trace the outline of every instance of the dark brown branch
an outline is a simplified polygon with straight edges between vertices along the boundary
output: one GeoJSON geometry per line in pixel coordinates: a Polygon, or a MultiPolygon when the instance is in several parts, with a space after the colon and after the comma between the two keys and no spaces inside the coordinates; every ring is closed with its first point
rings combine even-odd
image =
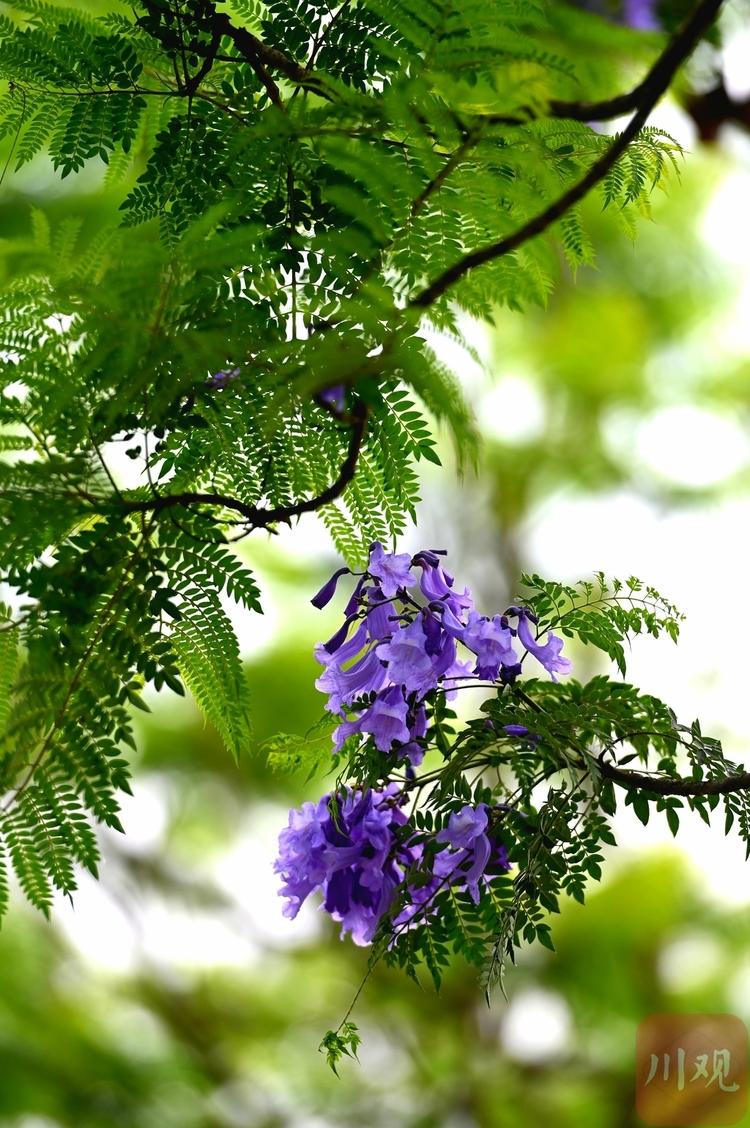
{"type": "Polygon", "coordinates": [[[284,109],[283,101],[278,87],[274,80],[267,69],[260,60],[251,61],[250,59],[249,64],[255,72],[265,89],[272,104],[280,109],[284,109]]]}
{"type": "MultiPolygon", "coordinates": [[[[652,776],[619,767],[604,760],[603,754],[598,758],[597,767],[603,777],[625,788],[646,791],[656,794],[694,797],[725,794],[750,789],[750,771],[717,779],[702,780],[685,778],[671,778],[667,776],[652,776]]],[[[516,684],[514,694],[537,713],[546,712],[516,684]]],[[[640,735],[656,735],[646,731],[630,733],[619,739],[624,740],[640,735]]],[[[585,763],[582,758],[577,766],[584,767],[585,763]]]]}
{"type": "MultiPolygon", "coordinates": [[[[449,267],[410,302],[415,308],[427,308],[472,269],[511,253],[531,239],[542,233],[563,216],[603,179],[637,136],[660,97],[667,90],[675,73],[716,17],[723,0],[700,0],[693,12],[670,42],[640,86],[636,88],[638,108],[627,126],[582,178],[542,212],[505,238],[470,253],[449,267]]],[[[634,99],[632,91],[625,99],[634,99]]],[[[607,105],[617,104],[616,99],[607,105]]]]}
{"type": "MultiPolygon", "coordinates": [[[[33,94],[45,94],[60,97],[86,98],[93,97],[109,97],[116,95],[171,97],[185,97],[187,92],[180,88],[149,89],[135,85],[129,88],[121,88],[105,87],[100,89],[82,90],[65,90],[57,88],[30,86],[25,84],[23,90],[33,94]]],[[[16,83],[14,89],[19,90],[23,89],[16,83]]]]}
{"type": "MultiPolygon", "coordinates": [[[[653,88],[658,82],[660,71],[669,69],[670,76],[676,71],[681,63],[691,52],[696,41],[690,18],[677,32],[643,80],[628,92],[595,102],[574,102],[559,100],[551,100],[543,116],[586,122],[601,122],[631,113],[638,109],[651,94],[653,88]]],[[[522,124],[539,116],[530,108],[519,116],[501,115],[483,115],[477,120],[490,124],[522,124]]],[[[705,30],[712,20],[711,16],[699,35],[705,30]]],[[[696,8],[694,16],[699,14],[696,8]]]]}
{"type": "Polygon", "coordinates": [[[197,91],[202,81],[208,74],[213,66],[222,37],[220,32],[214,29],[207,53],[199,69],[184,84],[184,92],[188,97],[192,97],[197,91]]]}
{"type": "Polygon", "coordinates": [[[318,495],[289,505],[265,508],[250,505],[238,499],[211,492],[188,492],[158,496],[142,501],[125,500],[122,505],[127,512],[152,512],[156,514],[175,507],[189,507],[195,505],[209,505],[232,510],[241,514],[250,529],[265,527],[278,523],[290,523],[293,517],[317,510],[339,497],[353,479],[365,435],[368,415],[367,407],[361,400],[354,404],[351,414],[351,432],[347,455],[334,482],[318,495]]]}
{"type": "Polygon", "coordinates": [[[700,39],[714,21],[721,7],[722,0],[702,0],[695,8],[675,34],[642,82],[628,93],[595,103],[576,103],[554,102],[551,107],[555,115],[581,121],[606,120],[635,111],[646,105],[653,106],[668,86],[679,67],[689,56],[700,39]]]}
{"type": "Polygon", "coordinates": [[[716,140],[723,125],[731,123],[750,131],[750,98],[735,100],[730,97],[722,77],[714,88],[701,93],[693,93],[685,98],[684,107],[695,123],[702,141],[710,143],[716,140]]]}
{"type": "Polygon", "coordinates": [[[617,767],[601,760],[598,766],[602,776],[625,788],[647,791],[655,794],[694,797],[726,794],[750,789],[750,772],[716,779],[701,780],[684,778],[655,777],[617,767]]]}
{"type": "Polygon", "coordinates": [[[325,87],[322,81],[312,71],[278,49],[270,46],[251,33],[248,29],[236,27],[225,13],[216,13],[212,21],[212,29],[220,35],[230,38],[240,53],[260,75],[259,66],[265,71],[277,71],[294,83],[307,88],[331,101],[333,96],[325,87]]]}

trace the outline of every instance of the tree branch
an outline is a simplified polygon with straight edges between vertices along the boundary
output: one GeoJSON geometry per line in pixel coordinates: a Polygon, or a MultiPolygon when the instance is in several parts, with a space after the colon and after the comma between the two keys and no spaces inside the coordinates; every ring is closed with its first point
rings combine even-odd
{"type": "Polygon", "coordinates": [[[697,796],[721,795],[750,789],[750,771],[718,779],[699,780],[686,778],[655,777],[617,767],[600,760],[599,767],[602,776],[625,788],[647,791],[660,795],[697,796]]]}
{"type": "Polygon", "coordinates": [[[260,75],[262,70],[267,74],[269,70],[279,71],[294,83],[309,89],[326,99],[333,100],[333,94],[325,89],[325,85],[312,71],[281,51],[266,44],[247,29],[234,26],[227,14],[217,12],[212,20],[212,28],[218,35],[229,37],[241,54],[260,75]]]}
{"type": "Polygon", "coordinates": [[[429,199],[436,191],[440,189],[449,176],[465,157],[477,144],[481,135],[481,129],[477,129],[468,133],[460,145],[451,153],[442,166],[412,203],[411,212],[411,217],[415,218],[429,199]]]}
{"type": "Polygon", "coordinates": [[[448,268],[410,302],[415,308],[427,308],[471,270],[510,253],[549,228],[603,179],[638,134],[661,96],[667,90],[675,73],[713,21],[721,7],[723,0],[700,0],[693,12],[671,40],[642,83],[629,94],[608,102],[576,107],[583,117],[597,107],[620,112],[621,105],[638,107],[631,120],[623,131],[581,179],[542,212],[505,238],[471,252],[448,268]]]}
{"type": "Polygon", "coordinates": [[[143,501],[125,500],[121,503],[127,512],[152,512],[156,514],[175,507],[188,507],[192,505],[210,505],[233,510],[241,514],[248,526],[248,531],[278,523],[290,523],[293,517],[317,510],[340,496],[354,477],[367,426],[368,410],[363,401],[359,400],[354,404],[351,414],[351,433],[347,455],[334,482],[318,495],[289,505],[265,508],[250,505],[238,499],[211,492],[194,492],[157,496],[143,501]]]}
{"type": "Polygon", "coordinates": [[[750,97],[738,100],[732,99],[728,93],[723,78],[711,89],[701,93],[692,93],[685,98],[684,107],[695,123],[702,141],[709,143],[715,141],[723,124],[732,123],[750,131],[750,97]]]}
{"type": "Polygon", "coordinates": [[[197,72],[186,81],[184,87],[184,92],[188,97],[192,97],[197,91],[202,81],[208,74],[212,68],[216,58],[216,54],[219,48],[221,40],[221,32],[214,28],[210,45],[201,65],[197,72]]]}
{"type": "MultiPolygon", "coordinates": [[[[670,78],[691,52],[697,40],[692,21],[700,14],[698,7],[677,31],[644,79],[628,92],[595,102],[570,102],[552,99],[544,116],[585,122],[604,121],[631,113],[640,107],[658,85],[662,74],[667,74],[670,78]]],[[[481,116],[481,122],[502,124],[521,124],[537,116],[530,109],[527,116],[520,117],[497,115],[481,116]]],[[[708,28],[720,6],[716,5],[716,10],[698,32],[698,37],[708,28]]],[[[657,90],[657,97],[663,90],[657,90]]]]}

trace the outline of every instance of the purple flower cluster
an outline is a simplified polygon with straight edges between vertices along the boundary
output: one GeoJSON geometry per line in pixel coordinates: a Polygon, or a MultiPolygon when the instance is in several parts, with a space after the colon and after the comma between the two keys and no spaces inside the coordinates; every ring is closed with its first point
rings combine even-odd
{"type": "MultiPolygon", "coordinates": [[[[561,656],[562,640],[550,633],[545,640],[536,636],[534,614],[519,605],[491,618],[478,613],[468,589],[459,591],[441,561],[442,552],[429,550],[413,555],[388,553],[376,543],[345,607],[343,625],[327,643],[317,644],[315,654],[324,669],[315,685],[328,696],[327,709],[341,718],[333,738],[337,751],[350,736],[372,740],[377,750],[391,755],[393,765],[406,762],[406,776],[412,778],[425,753],[430,695],[455,692],[455,683],[477,679],[510,684],[518,675],[529,653],[553,675],[569,672],[571,662],[561,656]]],[[[395,928],[407,928],[431,916],[437,895],[447,886],[464,891],[478,904],[483,888],[510,868],[507,850],[493,825],[492,812],[484,802],[451,811],[446,824],[435,834],[416,829],[404,812],[408,787],[391,782],[380,789],[346,788],[290,812],[289,824],[281,833],[276,871],[282,875],[286,916],[295,917],[303,901],[314,891],[323,892],[323,907],[359,945],[371,942],[385,913],[391,911],[395,928]]],[[[311,601],[318,608],[328,605],[348,568],[340,568],[311,601]]],[[[502,726],[506,735],[535,744],[541,739],[521,723],[502,726]]],[[[508,808],[498,803],[495,814],[508,808]]]]}
{"type": "Polygon", "coordinates": [[[452,886],[468,892],[475,904],[479,902],[481,885],[487,885],[496,877],[510,869],[506,847],[489,834],[489,808],[481,802],[475,806],[465,805],[461,810],[450,815],[447,826],[435,835],[435,842],[449,846],[434,856],[429,880],[420,884],[412,883],[408,888],[409,901],[394,919],[395,926],[403,925],[421,915],[429,915],[431,901],[442,888],[452,886]]]}
{"type": "Polygon", "coordinates": [[[344,412],[346,407],[346,385],[342,384],[337,384],[326,388],[318,394],[318,400],[324,405],[336,413],[340,414],[344,412]]]}
{"type": "MultiPolygon", "coordinates": [[[[333,736],[336,752],[353,735],[372,737],[377,748],[417,767],[424,755],[427,720],[424,699],[439,687],[450,696],[458,682],[472,679],[511,682],[518,676],[525,653],[530,653],[552,675],[570,672],[571,661],[561,656],[562,639],[550,633],[544,643],[534,633],[535,616],[526,608],[515,606],[491,618],[477,612],[469,590],[456,591],[453,578],[441,564],[442,551],[424,550],[415,555],[386,553],[379,543],[372,545],[367,570],[361,574],[346,606],[344,626],[327,642],[316,645],[315,656],[324,669],[315,686],[328,695],[327,709],[342,718],[333,736]],[[469,653],[463,660],[459,656],[458,645],[469,653]]],[[[323,608],[334,595],[338,581],[349,569],[339,569],[311,601],[316,607],[323,608]]]]}
{"type": "MultiPolygon", "coordinates": [[[[342,925],[341,935],[350,932],[356,944],[370,944],[382,916],[390,907],[407,871],[419,865],[425,855],[425,844],[402,830],[408,821],[401,808],[402,796],[396,784],[389,784],[382,790],[346,790],[343,795],[325,796],[316,804],[309,802],[290,813],[288,826],[281,832],[275,869],[283,876],[282,896],[286,897],[285,915],[295,918],[303,901],[316,889],[323,892],[323,908],[342,925]]],[[[435,842],[447,846],[434,856],[427,881],[407,884],[408,902],[393,919],[396,926],[407,926],[419,916],[429,915],[431,901],[442,888],[451,885],[467,890],[476,904],[480,897],[480,883],[486,883],[509,868],[506,848],[488,836],[489,816],[487,805],[477,804],[451,814],[447,826],[435,836],[435,842]]]]}
{"type": "Polygon", "coordinates": [[[284,883],[280,893],[288,900],[283,912],[289,917],[295,917],[302,902],[315,890],[320,889],[324,894],[323,908],[342,925],[341,934],[351,932],[354,942],[363,946],[372,940],[379,921],[390,905],[407,868],[418,859],[418,851],[397,840],[397,831],[408,822],[400,806],[398,786],[390,783],[382,790],[347,790],[343,795],[325,796],[316,804],[309,802],[290,813],[288,826],[281,833],[275,870],[281,874],[284,883]]]}

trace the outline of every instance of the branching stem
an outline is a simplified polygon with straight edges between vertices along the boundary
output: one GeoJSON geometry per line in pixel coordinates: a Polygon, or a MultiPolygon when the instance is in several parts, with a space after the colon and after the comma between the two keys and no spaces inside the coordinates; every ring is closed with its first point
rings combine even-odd
{"type": "MultiPolygon", "coordinates": [[[[588,194],[608,173],[639,133],[679,67],[690,54],[720,10],[723,0],[701,0],[669,43],[641,84],[624,97],[628,106],[632,101],[636,109],[629,123],[583,177],[554,202],[515,231],[502,239],[474,250],[452,264],[411,300],[411,306],[427,309],[448,290],[472,270],[511,253],[533,238],[543,233],[588,194]]],[[[618,104],[617,99],[604,104],[608,112],[618,104]]]]}
{"type": "Polygon", "coordinates": [[[157,496],[144,500],[125,500],[120,504],[128,512],[152,512],[156,514],[174,507],[184,507],[196,505],[209,505],[233,510],[241,514],[249,530],[281,523],[290,523],[292,519],[305,513],[315,511],[339,497],[353,479],[366,431],[368,411],[363,401],[358,400],[351,411],[351,431],[347,455],[334,482],[319,494],[291,504],[265,508],[247,504],[239,499],[212,492],[187,492],[157,496]]]}

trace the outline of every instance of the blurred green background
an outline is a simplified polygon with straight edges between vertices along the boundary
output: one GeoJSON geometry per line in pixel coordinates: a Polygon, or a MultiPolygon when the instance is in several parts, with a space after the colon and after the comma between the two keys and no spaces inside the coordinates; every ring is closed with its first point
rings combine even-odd
{"type": "MultiPolygon", "coordinates": [[[[353,1014],[364,1038],[360,1064],[347,1061],[336,1079],[316,1050],[321,1034],[343,1016],[366,970],[366,952],[338,939],[334,926],[311,906],[293,923],[282,918],[271,863],[288,808],[327,789],[328,779],[273,775],[256,754],[235,767],[191,704],[161,694],[142,724],[133,798],[124,807],[125,837],[105,834],[101,882],[83,881],[74,905],[58,904],[51,925],[31,915],[19,901],[0,935],[0,1125],[16,1128],[342,1128],[352,1125],[439,1128],[514,1128],[527,1125],[608,1128],[637,1124],[633,1101],[635,1028],[650,1012],[731,1012],[750,1022],[750,890],[741,846],[715,829],[688,826],[673,845],[665,829],[618,819],[619,849],[586,906],[567,904],[554,932],[558,952],[529,951],[488,1010],[471,971],[457,964],[439,996],[378,967],[353,1014]]],[[[454,570],[489,614],[508,603],[524,567],[567,581],[601,568],[618,575],[639,574],[679,602],[689,615],[680,649],[645,641],[633,647],[631,678],[674,704],[688,722],[696,713],[740,760],[750,744],[746,646],[750,617],[745,585],[749,559],[750,136],[727,127],[713,147],[697,143],[687,118],[667,103],[657,118],[689,148],[682,182],[654,202],[653,222],[642,223],[635,247],[615,217],[588,207],[598,264],[564,280],[545,310],[498,315],[495,327],[472,326],[481,366],[445,340],[438,345],[461,379],[484,434],[481,475],[458,481],[445,444],[446,469],[426,472],[418,527],[401,547],[447,546],[454,570]]],[[[280,729],[301,732],[321,715],[311,645],[332,632],[337,610],[314,612],[307,600],[337,563],[321,524],[310,516],[289,534],[256,538],[243,550],[262,581],[266,615],[237,618],[254,702],[257,746],[280,729]]],[[[83,214],[92,230],[123,192],[94,169],[61,185],[41,160],[0,188],[0,238],[28,226],[30,203],[59,216],[83,214]]],[[[747,37],[735,18],[725,74],[739,98],[747,70],[747,37]]],[[[574,655],[579,677],[594,670],[585,651],[574,655]]]]}

